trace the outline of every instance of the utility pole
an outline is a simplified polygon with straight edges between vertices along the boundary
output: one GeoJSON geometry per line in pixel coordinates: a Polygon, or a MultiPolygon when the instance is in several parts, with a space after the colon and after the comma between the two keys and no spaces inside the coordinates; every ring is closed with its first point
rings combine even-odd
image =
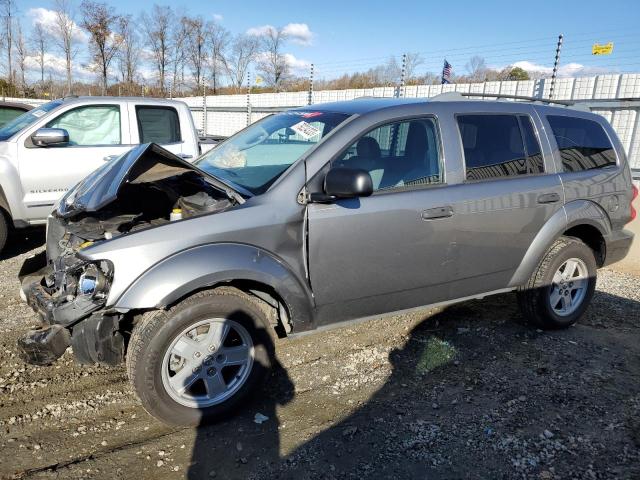
{"type": "Polygon", "coordinates": [[[250,72],[247,72],[247,126],[251,124],[251,102],[250,98],[251,94],[251,79],[250,72]]]}
{"type": "Polygon", "coordinates": [[[559,34],[555,58],[551,81],[549,96],[549,99],[553,99],[555,85],[559,63],[561,49],[563,41],[563,34],[559,34]]]}
{"type": "Polygon", "coordinates": [[[314,69],[314,65],[315,64],[311,63],[310,68],[309,84],[308,101],[308,105],[312,105],[313,101],[313,87],[314,69]]]}
{"type": "Polygon", "coordinates": [[[207,134],[207,99],[206,84],[204,79],[203,77],[202,86],[202,99],[203,97],[202,108],[203,114],[202,121],[203,135],[206,136],[207,134]]]}
{"type": "Polygon", "coordinates": [[[402,58],[402,64],[400,82],[396,95],[397,98],[404,97],[404,89],[405,85],[406,69],[407,55],[403,53],[402,58]]]}

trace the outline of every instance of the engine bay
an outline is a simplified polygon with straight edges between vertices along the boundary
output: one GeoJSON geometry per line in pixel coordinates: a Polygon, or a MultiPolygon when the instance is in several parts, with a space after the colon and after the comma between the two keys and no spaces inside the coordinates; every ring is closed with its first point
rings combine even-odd
{"type": "Polygon", "coordinates": [[[235,205],[225,194],[214,187],[194,171],[187,172],[164,179],[148,182],[125,183],[120,189],[116,200],[97,212],[83,212],[67,220],[66,229],[68,233],[85,241],[96,241],[104,239],[110,239],[123,234],[154,226],[162,225],[171,221],[172,213],[179,213],[180,219],[186,219],[201,215],[221,212],[235,205]]]}

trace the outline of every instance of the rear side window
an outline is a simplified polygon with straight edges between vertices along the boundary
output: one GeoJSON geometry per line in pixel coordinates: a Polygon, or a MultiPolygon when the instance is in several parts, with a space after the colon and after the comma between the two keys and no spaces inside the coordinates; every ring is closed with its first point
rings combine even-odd
{"type": "Polygon", "coordinates": [[[549,122],[560,151],[564,172],[572,172],[596,169],[616,165],[616,155],[612,145],[602,126],[596,122],[586,119],[563,116],[546,116],[549,122]]]}
{"type": "Polygon", "coordinates": [[[179,119],[177,111],[173,108],[169,107],[149,106],[136,106],[136,110],[140,139],[140,143],[148,143],[152,142],[160,144],[166,144],[180,142],[181,138],[179,119]]]}
{"type": "Polygon", "coordinates": [[[540,146],[534,132],[530,118],[525,115],[490,115],[474,114],[457,116],[457,120],[464,150],[467,180],[481,180],[504,177],[544,173],[544,166],[540,146]]]}

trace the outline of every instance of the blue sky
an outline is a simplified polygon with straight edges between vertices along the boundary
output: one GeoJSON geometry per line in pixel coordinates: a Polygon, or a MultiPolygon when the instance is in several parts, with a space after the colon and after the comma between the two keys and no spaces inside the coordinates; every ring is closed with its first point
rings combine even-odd
{"type": "MultiPolygon", "coordinates": [[[[313,37],[307,46],[290,41],[285,49],[301,65],[313,61],[320,76],[333,77],[345,71],[363,70],[382,62],[391,55],[399,55],[404,52],[421,52],[425,62],[419,70],[437,72],[445,55],[458,74],[465,74],[464,65],[473,54],[483,56],[489,66],[500,67],[518,62],[528,62],[534,66],[548,68],[552,66],[557,35],[562,32],[566,37],[561,61],[565,74],[589,74],[604,71],[640,71],[640,1],[619,1],[585,0],[524,2],[518,1],[444,1],[434,2],[406,0],[402,2],[380,1],[355,2],[328,0],[321,2],[305,2],[289,0],[263,1],[199,0],[179,3],[191,14],[199,14],[207,18],[221,18],[220,22],[234,34],[265,25],[306,24],[313,37]],[[595,42],[605,43],[610,41],[615,43],[613,56],[591,56],[591,45],[595,42]]],[[[108,0],[117,12],[136,14],[151,7],[151,2],[108,0]]],[[[19,7],[27,25],[30,8],[53,8],[53,1],[19,1],[19,7]]]]}

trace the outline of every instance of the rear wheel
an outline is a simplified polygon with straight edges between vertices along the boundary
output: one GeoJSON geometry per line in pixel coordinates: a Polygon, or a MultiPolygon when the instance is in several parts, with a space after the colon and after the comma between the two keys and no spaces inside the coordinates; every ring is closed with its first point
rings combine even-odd
{"type": "Polygon", "coordinates": [[[594,293],[596,283],[597,267],[593,251],[580,240],[569,237],[561,237],[551,246],[526,285],[521,288],[518,293],[519,304],[524,315],[528,320],[543,328],[550,329],[566,328],[576,323],[586,310],[594,293]]]}
{"type": "Polygon", "coordinates": [[[236,289],[226,288],[199,293],[188,298],[168,311],[156,311],[145,313],[132,332],[127,359],[127,368],[130,380],[144,407],[149,413],[166,423],[177,425],[195,425],[222,418],[240,404],[252,390],[260,386],[272,363],[273,345],[269,324],[262,309],[248,296],[236,289]]]}

